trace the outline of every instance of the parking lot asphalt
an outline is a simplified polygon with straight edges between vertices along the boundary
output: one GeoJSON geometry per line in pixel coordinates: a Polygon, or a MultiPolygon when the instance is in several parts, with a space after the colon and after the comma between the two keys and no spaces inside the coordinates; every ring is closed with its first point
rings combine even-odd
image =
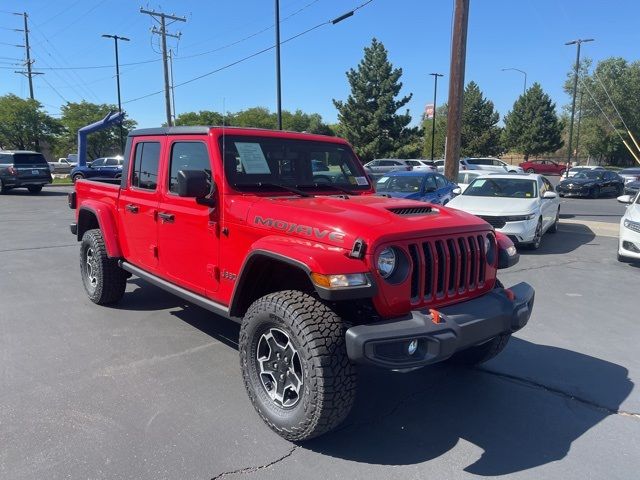
{"type": "MultiPolygon", "coordinates": [[[[500,275],[506,286],[525,280],[536,288],[536,305],[529,325],[515,336],[501,355],[476,370],[441,365],[404,374],[362,369],[358,374],[359,390],[354,411],[338,431],[298,446],[272,433],[256,415],[243,389],[237,353],[238,326],[166,293],[133,277],[122,302],[115,308],[97,307],[86,298],[79,276],[78,245],[67,228],[73,213],[66,207],[66,188],[48,188],[36,197],[16,190],[0,199],[0,479],[212,479],[406,479],[495,477],[525,479],[637,478],[640,467],[640,395],[635,385],[640,379],[638,303],[636,298],[640,268],[616,262],[616,237],[599,235],[586,224],[577,230],[563,223],[558,234],[545,236],[540,251],[523,251],[520,263],[500,275]]],[[[584,200],[568,199],[562,202],[563,219],[616,223],[624,209],[612,199],[584,200]]]]}

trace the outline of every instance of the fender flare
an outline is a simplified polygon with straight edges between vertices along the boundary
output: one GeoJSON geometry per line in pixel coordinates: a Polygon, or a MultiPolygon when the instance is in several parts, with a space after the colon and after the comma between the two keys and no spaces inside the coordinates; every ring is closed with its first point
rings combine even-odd
{"type": "Polygon", "coordinates": [[[286,264],[298,269],[306,275],[320,298],[330,301],[353,300],[373,297],[377,292],[377,287],[365,261],[348,257],[348,250],[293,238],[273,235],[261,238],[252,245],[241,267],[232,293],[230,305],[230,315],[238,316],[239,307],[242,302],[242,294],[247,284],[251,281],[250,276],[251,268],[256,261],[265,259],[286,264]],[[340,289],[329,289],[318,286],[312,281],[310,276],[311,272],[327,274],[350,273],[365,273],[369,281],[367,285],[340,289]]]}
{"type": "Polygon", "coordinates": [[[108,257],[117,258],[122,257],[122,253],[118,239],[118,231],[116,222],[113,213],[113,208],[101,202],[91,200],[87,200],[78,208],[78,219],[77,238],[80,242],[84,233],[87,229],[83,227],[81,222],[82,212],[90,212],[97,219],[98,225],[102,233],[108,257]]]}

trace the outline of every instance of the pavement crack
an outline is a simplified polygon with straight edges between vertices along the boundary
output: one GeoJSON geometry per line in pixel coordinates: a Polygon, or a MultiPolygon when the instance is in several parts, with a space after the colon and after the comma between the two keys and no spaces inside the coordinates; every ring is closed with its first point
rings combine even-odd
{"type": "Polygon", "coordinates": [[[32,247],[18,248],[6,249],[0,250],[0,253],[10,252],[23,251],[40,250],[44,249],[63,248],[72,247],[77,245],[77,243],[73,243],[75,244],[54,245],[48,246],[32,247]]]}
{"type": "Polygon", "coordinates": [[[211,480],[218,480],[226,477],[230,475],[240,475],[252,473],[268,468],[285,460],[293,455],[293,453],[300,447],[297,445],[293,445],[285,454],[270,462],[262,465],[250,467],[241,468],[236,470],[224,472],[221,473],[212,478],[211,480]]]}
{"type": "Polygon", "coordinates": [[[476,371],[495,376],[502,379],[530,387],[540,389],[547,392],[581,404],[586,406],[609,414],[630,417],[640,419],[640,413],[631,412],[610,408],[590,400],[573,395],[558,388],[553,387],[528,379],[509,374],[494,371],[482,368],[475,368],[476,371]]]}

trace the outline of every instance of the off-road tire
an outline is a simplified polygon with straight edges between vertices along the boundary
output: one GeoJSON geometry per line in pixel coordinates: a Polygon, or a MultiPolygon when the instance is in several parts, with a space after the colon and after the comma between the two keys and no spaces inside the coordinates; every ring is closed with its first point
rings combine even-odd
{"type": "Polygon", "coordinates": [[[43,188],[42,186],[29,186],[28,189],[29,192],[33,194],[36,194],[41,192],[43,188]]]}
{"type": "Polygon", "coordinates": [[[479,345],[474,346],[456,353],[449,359],[449,362],[459,365],[472,366],[487,362],[503,351],[511,337],[511,333],[505,333],[495,337],[488,341],[479,345]]]}
{"type": "Polygon", "coordinates": [[[269,294],[255,301],[249,308],[242,322],[239,340],[240,363],[244,382],[248,395],[257,412],[269,427],[285,439],[292,441],[304,441],[323,434],[338,426],[350,412],[355,398],[356,388],[355,370],[348,358],[345,345],[345,328],[341,318],[326,305],[305,293],[293,289],[269,294]],[[299,400],[293,407],[286,408],[276,404],[269,395],[260,378],[257,351],[261,336],[272,328],[276,328],[286,333],[297,351],[302,369],[302,384],[299,400]]]}
{"type": "Polygon", "coordinates": [[[119,267],[116,260],[108,257],[101,231],[97,228],[84,232],[80,248],[80,267],[83,284],[86,292],[92,302],[101,305],[106,305],[118,302],[124,294],[128,273],[119,267]],[[91,273],[89,269],[87,259],[90,254],[93,258],[91,273]]]}

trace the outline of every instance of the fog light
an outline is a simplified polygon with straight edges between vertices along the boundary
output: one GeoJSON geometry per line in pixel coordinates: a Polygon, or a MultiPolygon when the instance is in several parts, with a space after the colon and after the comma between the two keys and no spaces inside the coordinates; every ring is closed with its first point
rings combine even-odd
{"type": "Polygon", "coordinates": [[[414,339],[410,341],[410,342],[407,349],[407,352],[410,356],[414,354],[416,351],[418,347],[418,340],[416,339],[414,339]]]}

